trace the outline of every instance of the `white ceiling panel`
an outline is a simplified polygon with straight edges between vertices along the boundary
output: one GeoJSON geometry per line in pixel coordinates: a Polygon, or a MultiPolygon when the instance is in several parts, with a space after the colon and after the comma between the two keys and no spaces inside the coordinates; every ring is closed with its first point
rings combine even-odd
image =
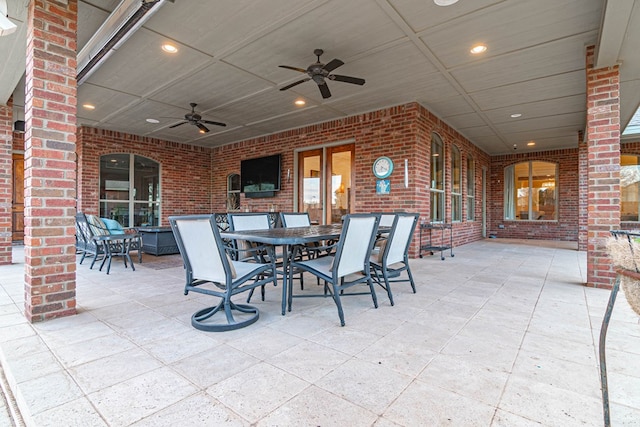
{"type": "Polygon", "coordinates": [[[492,5],[501,3],[503,0],[483,0],[461,1],[452,7],[443,7],[435,5],[432,1],[398,0],[390,0],[389,2],[408,24],[416,34],[428,28],[436,26],[445,26],[455,20],[454,19],[462,16],[469,15],[482,10],[492,5]]]}
{"type": "Polygon", "coordinates": [[[513,106],[484,111],[485,115],[495,124],[520,121],[538,117],[542,117],[557,114],[573,113],[578,112],[582,113],[586,104],[586,95],[576,95],[564,97],[517,105],[517,109],[513,106]],[[517,112],[522,115],[516,119],[509,116],[517,112]]]}
{"type": "Polygon", "coordinates": [[[483,111],[512,106],[517,110],[519,105],[528,103],[560,98],[575,95],[585,94],[586,90],[586,78],[584,69],[573,72],[550,76],[534,80],[502,86],[495,88],[474,93],[470,95],[473,100],[479,107],[483,111]]]}
{"type": "Polygon", "coordinates": [[[448,68],[454,67],[511,53],[520,50],[589,31],[597,31],[600,21],[602,2],[598,0],[577,0],[567,1],[547,0],[537,0],[535,1],[503,2],[482,10],[475,14],[463,16],[455,20],[451,25],[438,27],[423,34],[422,38],[442,63],[448,68]],[[482,42],[489,48],[485,55],[475,56],[470,53],[470,47],[482,42]],[[465,32],[459,29],[465,27],[465,32]]]}
{"type": "Polygon", "coordinates": [[[421,104],[438,116],[442,118],[454,115],[469,113],[475,110],[473,108],[462,95],[459,95],[454,97],[437,100],[426,100],[419,98],[421,104]]]}
{"type": "Polygon", "coordinates": [[[474,127],[483,126],[485,123],[484,119],[476,113],[467,113],[458,115],[448,116],[444,118],[445,121],[456,129],[463,130],[474,127]]]}
{"type": "Polygon", "coordinates": [[[190,69],[199,67],[210,61],[211,57],[184,46],[178,46],[179,52],[174,55],[165,54],[161,49],[164,38],[145,29],[140,29],[116,51],[111,56],[87,81],[96,85],[107,87],[124,92],[141,96],[158,91],[168,83],[188,73],[190,69]]]}
{"type": "Polygon", "coordinates": [[[86,83],[78,88],[78,99],[82,100],[78,105],[77,111],[78,121],[79,124],[87,124],[90,122],[99,122],[108,118],[129,105],[137,105],[142,101],[139,97],[128,94],[103,87],[86,83]],[[96,106],[96,110],[89,110],[82,107],[84,103],[96,106]]]}
{"type": "Polygon", "coordinates": [[[150,97],[153,100],[178,106],[188,107],[191,102],[199,104],[199,111],[206,111],[236,100],[265,90],[273,86],[256,77],[223,63],[215,62],[192,74],[179,79],[150,97]]]}
{"type": "Polygon", "coordinates": [[[504,134],[509,134],[515,132],[522,131],[526,132],[531,131],[535,131],[542,128],[549,130],[557,128],[564,128],[571,127],[577,132],[585,129],[585,118],[583,113],[570,113],[568,114],[563,114],[553,115],[497,124],[496,127],[498,131],[504,134]]]}
{"type": "Polygon", "coordinates": [[[597,34],[595,31],[588,34],[560,40],[520,51],[453,70],[451,74],[463,87],[467,91],[471,93],[496,87],[542,78],[551,75],[555,75],[585,69],[585,47],[590,43],[594,43],[597,34]]]}

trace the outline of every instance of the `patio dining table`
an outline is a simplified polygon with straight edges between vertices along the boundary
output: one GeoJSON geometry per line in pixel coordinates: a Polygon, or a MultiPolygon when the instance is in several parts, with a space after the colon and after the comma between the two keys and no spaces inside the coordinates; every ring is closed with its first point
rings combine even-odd
{"type": "Polygon", "coordinates": [[[332,224],[330,225],[314,225],[302,227],[275,228],[259,230],[227,231],[220,232],[221,237],[225,239],[235,239],[276,246],[282,246],[283,250],[282,273],[283,271],[282,300],[282,315],[285,315],[287,298],[288,274],[288,260],[289,248],[296,245],[303,245],[309,243],[339,238],[342,228],[342,224],[332,224]]]}

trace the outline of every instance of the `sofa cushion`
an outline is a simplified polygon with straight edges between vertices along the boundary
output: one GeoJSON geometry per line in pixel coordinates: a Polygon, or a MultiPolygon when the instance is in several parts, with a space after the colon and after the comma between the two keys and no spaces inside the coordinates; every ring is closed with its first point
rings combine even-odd
{"type": "Polygon", "coordinates": [[[112,219],[104,218],[100,218],[101,220],[105,225],[110,234],[121,234],[125,233],[125,232],[121,224],[117,221],[112,219]]]}

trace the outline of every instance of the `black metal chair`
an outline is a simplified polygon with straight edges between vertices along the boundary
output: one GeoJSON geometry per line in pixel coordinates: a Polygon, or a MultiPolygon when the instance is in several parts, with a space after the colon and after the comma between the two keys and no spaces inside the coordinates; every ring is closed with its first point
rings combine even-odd
{"type": "MultiPolygon", "coordinates": [[[[290,271],[295,271],[292,269],[304,270],[318,277],[326,282],[325,291],[330,293],[337,307],[341,325],[345,326],[341,297],[353,295],[371,295],[374,307],[378,308],[376,293],[370,271],[370,265],[369,260],[376,236],[380,216],[376,214],[349,214],[345,216],[341,234],[336,246],[335,255],[305,260],[293,260],[290,265],[290,271]],[[361,284],[368,284],[369,292],[346,293],[345,290],[361,284]]],[[[290,311],[293,297],[293,287],[289,286],[288,302],[290,311]]],[[[324,295],[297,295],[301,296],[326,296],[324,295]]]]}
{"type": "Polygon", "coordinates": [[[418,219],[419,214],[415,213],[399,213],[394,215],[390,231],[385,239],[381,241],[379,252],[370,256],[370,263],[373,274],[372,276],[376,283],[386,290],[392,307],[394,304],[390,283],[397,282],[410,282],[414,294],[416,291],[415,285],[408,261],[408,252],[418,219]],[[407,279],[400,279],[403,271],[407,272],[407,279]]]}
{"type": "Polygon", "coordinates": [[[77,240],[76,247],[77,251],[81,252],[82,256],[79,264],[82,264],[86,257],[88,256],[93,258],[90,267],[91,270],[98,259],[102,259],[102,265],[106,259],[107,249],[104,242],[96,241],[94,238],[95,235],[93,230],[90,225],[86,215],[80,211],[76,215],[76,236],[77,240]]]}
{"type": "Polygon", "coordinates": [[[220,332],[246,327],[259,319],[259,310],[255,307],[243,304],[237,304],[232,301],[233,296],[276,281],[275,262],[260,263],[241,261],[233,261],[226,251],[230,249],[222,241],[214,215],[172,216],[169,220],[184,263],[186,282],[184,292],[186,296],[191,291],[218,297],[220,300],[218,304],[198,311],[192,315],[191,324],[198,330],[220,332]],[[225,312],[226,322],[215,322],[213,318],[217,312],[225,312]]]}

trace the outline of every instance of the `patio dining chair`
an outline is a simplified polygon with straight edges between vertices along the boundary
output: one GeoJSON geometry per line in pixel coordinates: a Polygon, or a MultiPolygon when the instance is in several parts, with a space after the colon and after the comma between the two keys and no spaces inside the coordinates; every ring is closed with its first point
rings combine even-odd
{"type": "Polygon", "coordinates": [[[273,262],[261,263],[231,260],[227,252],[228,248],[221,239],[214,215],[194,215],[190,216],[171,216],[169,220],[184,263],[186,278],[184,293],[195,292],[218,297],[221,301],[216,305],[202,309],[193,314],[191,320],[192,326],[200,330],[218,332],[238,329],[250,325],[259,319],[259,310],[255,307],[243,304],[237,304],[232,301],[233,296],[269,283],[275,283],[275,266],[273,262]],[[213,318],[218,312],[224,312],[226,318],[223,322],[213,318]]]}
{"type": "MultiPolygon", "coordinates": [[[[371,295],[374,307],[378,308],[376,293],[370,271],[370,265],[369,260],[376,236],[380,216],[376,214],[349,214],[345,217],[340,237],[336,245],[335,255],[316,258],[309,260],[295,260],[291,261],[291,267],[308,272],[318,277],[326,282],[325,289],[331,296],[337,308],[341,326],[345,325],[343,308],[341,298],[345,296],[358,295],[371,295]],[[353,286],[368,284],[368,291],[356,292],[344,292],[353,286]]],[[[293,287],[289,287],[288,302],[290,311],[293,297],[293,287]]],[[[326,296],[324,295],[297,295],[297,297],[314,296],[326,296]]]]}
{"type": "MultiPolygon", "coordinates": [[[[277,221],[274,221],[271,213],[266,212],[264,213],[253,212],[249,213],[228,213],[229,227],[231,231],[264,230],[272,228],[277,221]]],[[[239,260],[250,261],[261,263],[268,263],[272,261],[268,255],[265,246],[258,246],[247,241],[241,240],[235,240],[234,243],[237,254],[239,260]]],[[[273,248],[274,260],[277,267],[282,265],[283,250],[281,246],[273,248]]],[[[261,286],[261,299],[265,301],[265,287],[261,286]]],[[[247,303],[249,303],[253,294],[253,289],[247,297],[247,303]]],[[[302,274],[298,277],[302,284],[302,274]]]]}
{"type": "Polygon", "coordinates": [[[408,252],[418,219],[419,214],[415,213],[399,213],[394,215],[394,219],[387,237],[381,244],[377,254],[372,254],[370,258],[370,263],[372,270],[372,276],[375,282],[387,291],[388,297],[392,306],[394,302],[390,284],[394,282],[409,282],[414,293],[416,293],[415,285],[408,261],[408,252]],[[403,271],[407,272],[407,279],[400,279],[403,271]]]}

